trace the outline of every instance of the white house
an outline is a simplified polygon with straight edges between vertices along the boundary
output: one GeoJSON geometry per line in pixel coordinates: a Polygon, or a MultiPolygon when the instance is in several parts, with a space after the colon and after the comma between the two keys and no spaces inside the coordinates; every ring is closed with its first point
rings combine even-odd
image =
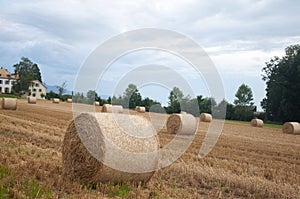
{"type": "Polygon", "coordinates": [[[29,87],[30,96],[36,97],[38,99],[44,99],[46,95],[46,86],[42,84],[39,80],[33,80],[29,87]]]}
{"type": "Polygon", "coordinates": [[[10,74],[5,68],[4,70],[1,66],[0,71],[0,94],[5,93],[11,93],[12,88],[14,81],[15,83],[16,75],[12,74],[10,74]]]}

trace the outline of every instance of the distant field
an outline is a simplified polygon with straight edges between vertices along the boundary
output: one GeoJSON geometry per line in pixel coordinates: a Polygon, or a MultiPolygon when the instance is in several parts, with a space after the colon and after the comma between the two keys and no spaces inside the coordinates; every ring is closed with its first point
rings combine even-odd
{"type": "MultiPolygon", "coordinates": [[[[209,123],[200,123],[196,137],[194,141],[185,154],[172,165],[157,172],[145,187],[129,183],[116,185],[110,184],[101,184],[84,186],[77,182],[70,182],[62,176],[62,169],[61,150],[63,137],[67,127],[72,118],[72,105],[66,103],[54,104],[49,101],[42,101],[38,100],[37,104],[27,104],[26,100],[18,100],[18,111],[0,110],[0,198],[129,198],[263,198],[299,198],[300,194],[300,136],[283,134],[277,125],[265,126],[273,128],[259,128],[251,127],[249,122],[226,121],[222,134],[216,146],[208,156],[202,159],[198,158],[199,149],[209,126],[209,123]]],[[[172,139],[174,135],[167,134],[165,127],[159,134],[160,143],[164,146],[172,139]]],[[[149,115],[130,111],[130,113],[140,115],[149,119],[149,115]]],[[[100,107],[96,107],[96,111],[100,111],[100,107]]]]}
{"type": "Polygon", "coordinates": [[[18,98],[20,97],[10,94],[0,94],[0,98],[18,98]]]}

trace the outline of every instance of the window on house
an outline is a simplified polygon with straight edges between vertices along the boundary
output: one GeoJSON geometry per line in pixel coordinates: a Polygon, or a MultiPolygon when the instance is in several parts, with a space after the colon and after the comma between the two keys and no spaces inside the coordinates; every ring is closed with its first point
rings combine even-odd
{"type": "Polygon", "coordinates": [[[0,74],[0,78],[2,75],[3,74],[0,74]]]}
{"type": "Polygon", "coordinates": [[[9,93],[9,88],[5,88],[5,93],[9,93]]]}
{"type": "Polygon", "coordinates": [[[6,79],[5,84],[9,84],[9,80],[7,80],[6,79]]]}
{"type": "Polygon", "coordinates": [[[37,83],[36,82],[35,87],[39,87],[39,84],[37,83]]]}
{"type": "Polygon", "coordinates": [[[39,92],[42,92],[42,89],[39,89],[39,92]]]}
{"type": "Polygon", "coordinates": [[[4,81],[0,80],[0,84],[4,83],[2,82],[4,81]]]}
{"type": "Polygon", "coordinates": [[[36,89],[34,87],[33,92],[36,92],[36,89]]]}
{"type": "Polygon", "coordinates": [[[2,87],[0,87],[0,93],[2,93],[2,87]]]}

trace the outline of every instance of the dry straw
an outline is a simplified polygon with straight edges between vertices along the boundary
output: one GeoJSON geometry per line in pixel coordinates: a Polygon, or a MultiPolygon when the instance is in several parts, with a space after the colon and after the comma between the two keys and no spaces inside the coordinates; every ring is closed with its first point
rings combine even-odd
{"type": "Polygon", "coordinates": [[[100,106],[100,103],[97,101],[95,101],[94,104],[96,106],[100,106]]]}
{"type": "Polygon", "coordinates": [[[61,101],[60,100],[59,98],[53,98],[52,102],[54,103],[58,103],[57,104],[61,101]]]}
{"type": "Polygon", "coordinates": [[[104,104],[102,108],[101,112],[112,113],[123,113],[123,107],[120,105],[114,105],[108,104],[104,104]]]}
{"type": "Polygon", "coordinates": [[[173,114],[168,118],[167,123],[167,130],[169,133],[176,134],[192,135],[196,132],[197,126],[197,121],[193,115],[189,114],[173,114]]]}
{"type": "Polygon", "coordinates": [[[208,113],[201,113],[200,116],[200,121],[205,122],[211,122],[212,120],[212,115],[208,113]]]}
{"type": "Polygon", "coordinates": [[[31,104],[36,104],[37,102],[37,98],[35,97],[28,96],[27,100],[28,98],[28,103],[31,104]]]}
{"type": "Polygon", "coordinates": [[[67,98],[67,103],[72,103],[72,99],[70,97],[68,100],[67,98]]]}
{"type": "Polygon", "coordinates": [[[263,127],[264,123],[263,120],[259,119],[252,119],[251,122],[251,126],[256,127],[263,127]]]}
{"type": "Polygon", "coordinates": [[[135,109],[137,112],[144,113],[146,112],[146,108],[141,106],[137,106],[135,109]]]}
{"type": "Polygon", "coordinates": [[[149,181],[158,165],[158,155],[151,158],[145,154],[156,152],[159,148],[158,140],[151,124],[147,119],[134,115],[99,113],[93,114],[83,113],[77,117],[72,121],[67,129],[63,142],[62,151],[63,174],[71,180],[78,180],[85,184],[94,184],[100,182],[108,182],[115,183],[131,181],[132,182],[140,182],[145,183],[149,181]],[[122,151],[126,151],[130,154],[139,154],[144,158],[143,160],[134,158],[134,156],[128,156],[120,155],[118,151],[112,150],[116,148],[122,151]],[[146,172],[125,172],[128,168],[132,170],[143,168],[151,168],[146,172]],[[112,161],[126,170],[114,169],[110,165],[106,163],[112,161]],[[134,135],[139,132],[143,133],[147,132],[148,134],[142,138],[134,135]],[[126,125],[125,130],[121,127],[126,125]],[[85,145],[81,141],[84,140],[85,145]],[[93,155],[90,154],[91,150],[93,155]]]}
{"type": "Polygon", "coordinates": [[[11,110],[16,110],[17,108],[17,99],[15,98],[2,98],[2,109],[11,110]]]}
{"type": "Polygon", "coordinates": [[[294,134],[300,134],[300,124],[297,122],[285,122],[282,129],[283,131],[283,133],[294,134]]]}

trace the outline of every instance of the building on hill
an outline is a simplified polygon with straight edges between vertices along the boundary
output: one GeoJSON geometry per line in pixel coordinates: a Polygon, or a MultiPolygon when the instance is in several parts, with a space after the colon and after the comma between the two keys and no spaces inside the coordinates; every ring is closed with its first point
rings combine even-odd
{"type": "Polygon", "coordinates": [[[13,74],[11,74],[5,69],[1,67],[0,70],[0,94],[5,93],[11,93],[13,84],[16,81],[17,75],[13,74]]]}
{"type": "Polygon", "coordinates": [[[39,99],[45,99],[46,93],[46,86],[38,80],[33,80],[29,87],[29,96],[37,97],[35,98],[39,99]]]}

